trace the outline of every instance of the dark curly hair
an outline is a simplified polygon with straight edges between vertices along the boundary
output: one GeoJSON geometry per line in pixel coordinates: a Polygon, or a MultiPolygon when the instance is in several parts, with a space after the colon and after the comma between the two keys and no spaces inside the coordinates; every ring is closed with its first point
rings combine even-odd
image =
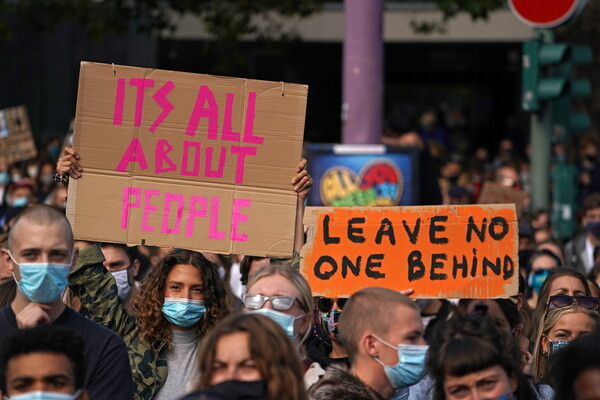
{"type": "Polygon", "coordinates": [[[141,286],[139,295],[135,298],[134,307],[137,317],[137,324],[141,338],[155,348],[159,346],[161,342],[166,341],[169,348],[171,343],[171,331],[167,320],[162,313],[162,309],[167,276],[175,265],[192,265],[200,271],[204,287],[204,302],[207,312],[196,326],[198,336],[202,337],[222,319],[228,312],[228,307],[224,285],[218,274],[217,268],[200,253],[188,250],[175,249],[162,259],[158,263],[148,274],[141,286]]]}

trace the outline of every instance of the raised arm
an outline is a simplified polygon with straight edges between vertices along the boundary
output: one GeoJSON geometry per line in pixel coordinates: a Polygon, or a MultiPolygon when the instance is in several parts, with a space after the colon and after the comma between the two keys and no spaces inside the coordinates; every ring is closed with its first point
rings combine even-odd
{"type": "Polygon", "coordinates": [[[291,182],[297,194],[297,205],[295,230],[294,251],[299,253],[304,243],[304,230],[303,221],[305,201],[313,185],[313,180],[306,169],[307,163],[307,159],[302,159],[298,165],[296,170],[297,174],[292,180],[291,182]]]}
{"type": "Polygon", "coordinates": [[[69,287],[80,299],[82,305],[89,313],[91,320],[112,330],[123,337],[135,329],[135,319],[125,311],[124,305],[118,294],[116,283],[112,275],[103,265],[104,257],[98,245],[94,244],[80,251],[77,262],[71,271],[69,279],[69,287]]]}

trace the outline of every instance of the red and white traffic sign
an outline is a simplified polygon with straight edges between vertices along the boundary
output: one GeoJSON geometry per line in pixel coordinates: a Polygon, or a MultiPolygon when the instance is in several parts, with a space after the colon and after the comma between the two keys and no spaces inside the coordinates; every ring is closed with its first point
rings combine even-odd
{"type": "Polygon", "coordinates": [[[558,26],[565,22],[577,12],[583,0],[508,0],[510,7],[515,15],[522,21],[528,25],[538,28],[550,28],[558,26]]]}

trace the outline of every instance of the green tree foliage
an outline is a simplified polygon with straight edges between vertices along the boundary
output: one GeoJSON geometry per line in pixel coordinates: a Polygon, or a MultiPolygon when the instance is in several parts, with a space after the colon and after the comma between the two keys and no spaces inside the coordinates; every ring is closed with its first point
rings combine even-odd
{"type": "Polygon", "coordinates": [[[36,31],[52,31],[61,21],[72,21],[81,24],[92,38],[102,39],[106,34],[130,32],[146,33],[158,36],[166,35],[175,29],[177,18],[184,14],[196,15],[205,25],[207,31],[219,39],[232,39],[247,34],[253,34],[259,37],[276,37],[285,33],[281,17],[306,17],[321,8],[322,0],[0,0],[0,35],[9,35],[9,18],[20,17],[29,23],[36,31]]]}
{"type": "Polygon", "coordinates": [[[460,13],[466,13],[470,16],[472,20],[487,20],[491,12],[505,6],[507,0],[435,0],[436,7],[443,13],[441,19],[428,21],[422,20],[415,20],[411,21],[411,26],[415,32],[424,34],[437,33],[445,33],[446,27],[446,23],[451,19],[455,17],[460,13]]]}
{"type": "MultiPolygon", "coordinates": [[[[196,15],[204,24],[208,32],[221,41],[233,41],[244,35],[253,35],[259,38],[278,39],[293,36],[293,32],[286,31],[286,18],[301,18],[306,17],[320,10],[325,0],[0,0],[0,37],[6,37],[10,35],[9,20],[17,16],[29,23],[35,30],[43,32],[53,30],[61,21],[72,21],[81,24],[90,36],[99,40],[111,33],[136,32],[164,36],[175,30],[177,18],[184,14],[196,15]]],[[[487,18],[490,12],[505,5],[505,0],[432,0],[442,13],[441,21],[412,21],[413,29],[420,33],[444,32],[446,22],[460,13],[466,12],[474,20],[487,18]]]]}

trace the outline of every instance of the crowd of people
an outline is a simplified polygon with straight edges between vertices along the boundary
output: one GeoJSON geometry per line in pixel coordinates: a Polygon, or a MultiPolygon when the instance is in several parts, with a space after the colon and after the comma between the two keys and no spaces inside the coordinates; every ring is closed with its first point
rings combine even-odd
{"type": "MultiPolygon", "coordinates": [[[[365,288],[344,299],[314,296],[306,279],[298,272],[300,241],[296,241],[294,255],[288,259],[202,253],[184,249],[76,241],[65,213],[67,182],[85,175],[85,164],[74,149],[66,148],[60,157],[48,151],[42,161],[0,166],[3,193],[0,280],[0,390],[5,399],[173,399],[358,400],[405,399],[519,399],[600,400],[600,339],[599,316],[600,249],[600,187],[594,190],[594,166],[580,173],[581,183],[587,182],[580,208],[580,233],[561,241],[553,230],[550,210],[529,210],[525,168],[515,166],[508,142],[503,141],[495,159],[478,158],[484,172],[478,175],[455,156],[437,165],[439,204],[467,204],[475,201],[478,181],[487,179],[526,193],[519,225],[519,294],[506,299],[413,299],[412,288],[365,288]]],[[[302,160],[291,185],[301,206],[313,183],[302,160]]],[[[431,157],[426,135],[415,132],[394,137],[395,144],[415,145],[431,157]]],[[[597,161],[585,156],[586,165],[597,161]]],[[[581,150],[589,153],[589,142],[581,150]]]]}

